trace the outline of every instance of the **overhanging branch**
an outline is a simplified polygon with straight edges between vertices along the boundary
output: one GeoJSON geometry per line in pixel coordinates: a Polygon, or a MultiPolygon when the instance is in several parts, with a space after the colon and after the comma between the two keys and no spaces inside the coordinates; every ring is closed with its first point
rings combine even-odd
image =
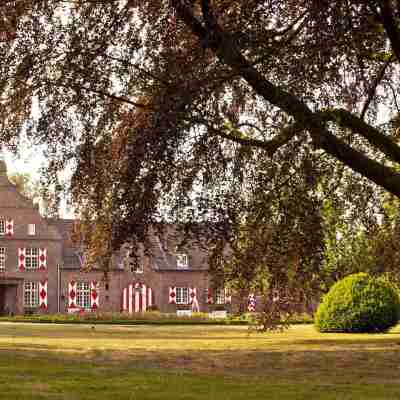
{"type": "Polygon", "coordinates": [[[296,123],[285,128],[271,140],[266,140],[254,139],[237,129],[226,126],[222,128],[216,128],[212,126],[205,120],[197,118],[190,121],[205,126],[209,132],[224,139],[246,146],[255,147],[264,150],[270,158],[275,154],[278,149],[288,143],[296,134],[300,133],[304,129],[301,125],[296,123]]]}
{"type": "Polygon", "coordinates": [[[255,92],[266,100],[294,118],[296,122],[304,127],[310,134],[315,146],[324,150],[329,154],[342,162],[353,170],[359,173],[400,198],[400,174],[394,169],[384,165],[370,158],[365,154],[353,148],[330,132],[325,126],[324,120],[316,113],[312,112],[301,99],[281,89],[268,80],[247,61],[238,48],[232,35],[223,31],[222,27],[216,26],[210,37],[208,32],[194,14],[192,7],[179,0],[171,0],[171,3],[176,10],[177,14],[198,38],[201,42],[206,44],[218,57],[224,63],[228,65],[244,79],[255,92]]]}
{"type": "Polygon", "coordinates": [[[400,147],[389,137],[385,135],[377,129],[368,124],[363,120],[355,115],[344,109],[338,109],[334,110],[328,110],[320,112],[321,117],[326,121],[331,121],[337,123],[340,127],[349,129],[354,133],[359,135],[366,139],[369,143],[379,150],[393,161],[400,163],[400,147]]]}

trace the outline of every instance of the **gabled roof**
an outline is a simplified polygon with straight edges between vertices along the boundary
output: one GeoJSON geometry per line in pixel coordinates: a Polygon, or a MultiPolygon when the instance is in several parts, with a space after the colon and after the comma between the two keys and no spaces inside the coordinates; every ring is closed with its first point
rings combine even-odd
{"type": "MultiPolygon", "coordinates": [[[[168,240],[161,240],[160,237],[153,232],[150,236],[150,246],[149,250],[151,257],[152,266],[155,270],[162,271],[183,271],[204,270],[208,270],[207,259],[207,255],[205,251],[200,249],[196,246],[187,246],[180,252],[187,254],[189,259],[189,263],[188,268],[178,267],[175,249],[173,247],[176,242],[175,230],[169,230],[169,236],[168,240]],[[169,245],[165,245],[168,241],[169,245]]],[[[56,227],[62,237],[63,253],[63,265],[64,269],[77,269],[81,267],[82,262],[79,248],[73,242],[71,238],[76,221],[72,219],[53,219],[47,219],[48,224],[56,227]]],[[[122,254],[115,254],[117,265],[122,267],[122,254]]]]}

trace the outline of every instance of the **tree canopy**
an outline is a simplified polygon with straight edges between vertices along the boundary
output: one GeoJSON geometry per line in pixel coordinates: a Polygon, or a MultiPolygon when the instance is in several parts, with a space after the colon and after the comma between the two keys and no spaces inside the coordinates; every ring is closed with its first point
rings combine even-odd
{"type": "MultiPolygon", "coordinates": [[[[164,0],[35,0],[2,1],[0,12],[6,22],[3,32],[13,28],[13,34],[3,34],[0,44],[0,139],[15,150],[22,131],[36,143],[45,144],[50,162],[48,180],[55,185],[59,171],[66,167],[74,170],[71,185],[73,201],[83,220],[100,227],[104,241],[111,237],[110,251],[117,248],[129,237],[144,242],[150,227],[166,221],[180,222],[188,234],[201,234],[210,249],[222,250],[221,241],[230,243],[243,268],[229,268],[231,278],[252,273],[251,259],[262,262],[279,287],[315,282],[323,246],[321,212],[322,200],[327,197],[364,221],[376,219],[382,191],[400,198],[400,148],[397,142],[399,119],[400,3],[395,0],[164,0]]],[[[221,257],[214,256],[217,274],[221,257]]]]}

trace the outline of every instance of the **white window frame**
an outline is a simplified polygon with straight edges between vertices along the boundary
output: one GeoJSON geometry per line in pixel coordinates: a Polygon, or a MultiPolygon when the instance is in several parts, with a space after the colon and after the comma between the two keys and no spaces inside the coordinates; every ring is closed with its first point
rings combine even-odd
{"type": "Polygon", "coordinates": [[[6,268],[5,261],[6,263],[7,253],[7,248],[5,247],[0,247],[0,272],[4,272],[6,268]]]}
{"type": "Polygon", "coordinates": [[[176,304],[185,305],[189,304],[189,288],[187,287],[176,287],[176,294],[175,298],[176,300],[176,304]]]}
{"type": "Polygon", "coordinates": [[[6,233],[6,220],[4,218],[0,218],[0,235],[4,236],[6,233]]]}
{"type": "Polygon", "coordinates": [[[35,270],[39,268],[39,248],[31,247],[29,248],[25,248],[25,269],[28,270],[35,270]]]}
{"type": "Polygon", "coordinates": [[[177,266],[179,268],[188,268],[188,254],[184,253],[178,253],[176,254],[177,266]]]}
{"type": "Polygon", "coordinates": [[[29,236],[33,236],[36,235],[36,225],[32,223],[30,224],[28,224],[28,234],[29,236]]]}
{"type": "Polygon", "coordinates": [[[91,307],[91,292],[90,283],[88,282],[82,281],[78,281],[76,284],[76,303],[77,307],[86,309],[90,309],[91,307]]]}
{"type": "Polygon", "coordinates": [[[139,273],[140,274],[144,272],[143,267],[143,265],[141,264],[139,264],[136,266],[131,267],[131,271],[135,273],[139,273]]]}
{"type": "Polygon", "coordinates": [[[29,308],[34,308],[39,307],[39,282],[35,281],[25,281],[24,284],[24,307],[29,308]]]}
{"type": "Polygon", "coordinates": [[[221,288],[223,289],[217,289],[215,290],[215,294],[214,298],[215,304],[220,305],[224,305],[225,303],[225,289],[221,288]]]}

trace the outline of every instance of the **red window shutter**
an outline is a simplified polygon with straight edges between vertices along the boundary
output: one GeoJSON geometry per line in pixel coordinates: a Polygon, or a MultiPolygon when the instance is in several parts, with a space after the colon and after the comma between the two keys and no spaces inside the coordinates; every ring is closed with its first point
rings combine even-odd
{"type": "Polygon", "coordinates": [[[5,232],[7,236],[13,236],[14,232],[14,223],[12,219],[7,219],[6,222],[5,228],[5,232]]]}
{"type": "Polygon", "coordinates": [[[39,304],[40,308],[45,309],[47,309],[48,305],[48,295],[47,297],[48,289],[48,281],[46,280],[39,282],[39,304]]]}
{"type": "Polygon", "coordinates": [[[90,290],[91,298],[90,296],[91,302],[91,309],[93,310],[97,310],[99,306],[99,299],[98,284],[96,281],[92,281],[91,283],[90,281],[90,290]]]}
{"type": "Polygon", "coordinates": [[[47,267],[47,249],[45,248],[40,248],[39,251],[39,269],[41,270],[45,270],[47,267]]]}
{"type": "Polygon", "coordinates": [[[176,287],[170,287],[169,290],[169,303],[172,304],[176,304],[176,287]]]}
{"type": "Polygon", "coordinates": [[[26,263],[26,255],[25,248],[19,248],[18,251],[18,268],[20,272],[25,271],[26,266],[25,261],[26,263]]]}
{"type": "Polygon", "coordinates": [[[76,298],[77,294],[76,289],[77,291],[77,286],[76,282],[72,281],[70,281],[68,287],[68,307],[71,308],[77,308],[76,303],[76,298]]]}

